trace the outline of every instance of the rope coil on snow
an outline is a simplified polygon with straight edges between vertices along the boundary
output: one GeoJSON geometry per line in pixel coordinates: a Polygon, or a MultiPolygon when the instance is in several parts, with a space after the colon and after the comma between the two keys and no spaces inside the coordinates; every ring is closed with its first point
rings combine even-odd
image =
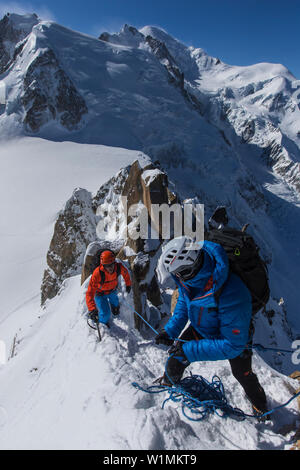
{"type": "Polygon", "coordinates": [[[300,396],[300,392],[292,396],[287,402],[259,415],[255,414],[248,414],[237,408],[231,406],[228,402],[226,398],[223,385],[221,379],[215,375],[210,384],[206,379],[199,375],[192,375],[183,379],[174,386],[170,386],[156,385],[145,388],[136,383],[131,383],[135,388],[147,393],[159,393],[167,391],[169,393],[169,397],[163,401],[162,409],[169,400],[176,402],[181,402],[182,407],[182,411],[185,417],[192,421],[200,421],[208,417],[209,414],[216,414],[222,418],[232,417],[242,421],[248,418],[253,418],[260,419],[286,406],[297,397],[300,396]],[[187,409],[193,415],[197,415],[197,417],[193,417],[187,414],[187,409]]]}
{"type": "Polygon", "coordinates": [[[215,375],[210,384],[206,379],[199,375],[192,375],[183,379],[175,386],[165,386],[159,385],[155,386],[151,386],[145,389],[136,383],[131,384],[136,388],[147,393],[160,393],[166,391],[169,393],[169,397],[165,399],[162,405],[162,409],[169,400],[176,402],[181,402],[182,408],[182,412],[190,421],[200,421],[204,419],[210,414],[214,413],[223,418],[230,416],[238,418],[242,420],[245,419],[244,413],[240,409],[230,406],[225,396],[223,385],[219,377],[215,375]]]}
{"type": "MultiPolygon", "coordinates": [[[[260,419],[286,406],[297,397],[300,396],[300,392],[293,395],[287,402],[261,414],[248,414],[237,408],[230,405],[226,397],[224,387],[222,381],[218,376],[214,375],[211,382],[199,375],[191,375],[182,379],[176,385],[168,376],[165,369],[165,373],[172,384],[171,386],[163,385],[155,385],[145,388],[134,382],[132,385],[139,390],[148,393],[159,393],[167,391],[169,393],[169,397],[165,399],[162,405],[162,409],[169,400],[176,402],[181,402],[183,415],[188,419],[192,421],[200,421],[206,418],[211,414],[216,414],[222,418],[231,417],[242,421],[248,418],[260,419]],[[187,410],[191,414],[187,415],[187,410]]],[[[171,355],[168,360],[172,357],[171,355]]]]}

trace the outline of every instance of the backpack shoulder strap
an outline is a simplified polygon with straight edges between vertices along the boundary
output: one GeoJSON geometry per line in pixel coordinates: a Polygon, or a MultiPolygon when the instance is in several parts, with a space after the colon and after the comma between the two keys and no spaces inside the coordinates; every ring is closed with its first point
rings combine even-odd
{"type": "Polygon", "coordinates": [[[117,262],[116,265],[117,263],[116,271],[118,277],[121,273],[121,264],[117,262]]]}
{"type": "Polygon", "coordinates": [[[101,284],[103,284],[105,280],[105,272],[100,269],[100,265],[99,267],[99,271],[101,284]]]}
{"type": "Polygon", "coordinates": [[[220,296],[221,296],[224,289],[226,283],[230,275],[230,269],[229,269],[227,278],[220,288],[215,292],[214,297],[217,304],[217,309],[219,308],[219,304],[220,296]]]}
{"type": "MultiPolygon", "coordinates": [[[[101,284],[103,284],[105,280],[105,273],[104,271],[100,269],[100,265],[99,267],[99,272],[100,276],[101,284]]],[[[121,273],[121,265],[120,263],[116,263],[116,271],[118,277],[121,273]]]]}

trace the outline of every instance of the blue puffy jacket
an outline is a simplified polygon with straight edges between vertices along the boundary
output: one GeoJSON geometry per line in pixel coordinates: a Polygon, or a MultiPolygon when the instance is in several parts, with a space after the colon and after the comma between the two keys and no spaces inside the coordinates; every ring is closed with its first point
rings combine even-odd
{"type": "Polygon", "coordinates": [[[184,282],[173,276],[179,288],[179,295],[173,315],[166,325],[165,330],[171,338],[177,338],[189,320],[194,329],[205,339],[189,341],[183,344],[183,351],[190,362],[199,361],[209,361],[229,359],[236,357],[242,353],[249,338],[249,330],[252,312],[251,294],[246,286],[238,276],[233,273],[229,272],[228,258],[224,249],[219,245],[212,242],[205,241],[203,246],[204,254],[204,261],[203,266],[193,279],[184,282]],[[222,286],[222,289],[218,304],[214,295],[222,286]]]}

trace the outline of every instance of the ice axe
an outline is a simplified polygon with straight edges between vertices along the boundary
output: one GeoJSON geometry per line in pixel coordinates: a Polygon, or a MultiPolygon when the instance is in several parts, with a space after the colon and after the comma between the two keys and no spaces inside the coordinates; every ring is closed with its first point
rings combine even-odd
{"type": "Polygon", "coordinates": [[[87,319],[87,323],[89,327],[95,330],[97,330],[99,339],[99,341],[100,343],[102,339],[99,325],[99,322],[96,322],[96,327],[89,323],[89,319],[87,319]]]}

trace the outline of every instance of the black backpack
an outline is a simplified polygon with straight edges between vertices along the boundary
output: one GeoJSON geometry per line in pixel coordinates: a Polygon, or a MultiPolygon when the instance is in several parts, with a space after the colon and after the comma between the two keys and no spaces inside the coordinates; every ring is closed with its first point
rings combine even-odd
{"type": "Polygon", "coordinates": [[[268,273],[266,264],[261,258],[259,254],[259,249],[254,240],[244,229],[240,230],[229,227],[221,227],[219,228],[211,228],[207,233],[205,238],[209,241],[220,244],[224,249],[228,255],[230,270],[239,276],[246,285],[250,292],[252,297],[252,314],[257,313],[261,308],[265,308],[270,296],[270,292],[268,278],[268,273]]]}

